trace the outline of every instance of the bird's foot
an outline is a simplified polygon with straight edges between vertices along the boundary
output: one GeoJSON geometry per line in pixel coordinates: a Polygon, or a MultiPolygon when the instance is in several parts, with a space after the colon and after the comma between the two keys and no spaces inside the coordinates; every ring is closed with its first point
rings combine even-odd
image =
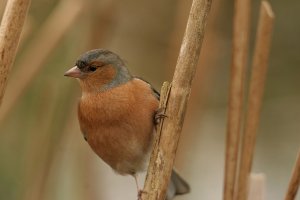
{"type": "Polygon", "coordinates": [[[165,118],[168,116],[164,114],[166,109],[165,107],[160,107],[162,108],[158,108],[155,114],[154,119],[155,125],[158,125],[160,123],[161,119],[165,118]]]}
{"type": "Polygon", "coordinates": [[[142,190],[138,190],[138,200],[142,200],[142,194],[144,193],[148,193],[146,191],[142,190]]]}

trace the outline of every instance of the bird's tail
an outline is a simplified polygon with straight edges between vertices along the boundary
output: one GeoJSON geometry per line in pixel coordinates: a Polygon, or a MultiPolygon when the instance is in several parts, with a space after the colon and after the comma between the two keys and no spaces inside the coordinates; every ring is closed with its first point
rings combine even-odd
{"type": "Polygon", "coordinates": [[[187,182],[179,175],[175,169],[172,170],[172,171],[170,183],[168,188],[166,200],[172,200],[175,196],[176,195],[180,195],[185,194],[190,192],[190,188],[187,182]]]}

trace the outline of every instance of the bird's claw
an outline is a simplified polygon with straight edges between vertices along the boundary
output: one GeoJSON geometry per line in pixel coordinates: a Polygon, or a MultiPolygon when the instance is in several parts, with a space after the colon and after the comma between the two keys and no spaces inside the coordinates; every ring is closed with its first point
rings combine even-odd
{"type": "Polygon", "coordinates": [[[138,200],[142,200],[142,195],[143,193],[147,193],[147,192],[143,190],[139,190],[138,193],[138,200]]]}
{"type": "Polygon", "coordinates": [[[166,109],[165,107],[162,107],[158,109],[155,114],[154,119],[155,125],[158,125],[160,123],[161,119],[165,118],[168,116],[164,114],[166,109]]]}

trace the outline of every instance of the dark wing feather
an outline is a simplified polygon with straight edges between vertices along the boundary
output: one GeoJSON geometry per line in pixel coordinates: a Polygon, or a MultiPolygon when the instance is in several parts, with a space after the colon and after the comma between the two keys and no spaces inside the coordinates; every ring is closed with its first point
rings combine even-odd
{"type": "Polygon", "coordinates": [[[147,83],[147,85],[148,83],[152,91],[154,96],[159,100],[160,100],[160,93],[147,81],[142,78],[138,77],[133,77],[139,79],[147,83]]]}

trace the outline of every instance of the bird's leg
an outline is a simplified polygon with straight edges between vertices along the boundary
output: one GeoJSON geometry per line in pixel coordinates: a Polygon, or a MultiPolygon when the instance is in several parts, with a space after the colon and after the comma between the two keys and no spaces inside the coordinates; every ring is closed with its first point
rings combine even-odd
{"type": "Polygon", "coordinates": [[[155,113],[154,120],[155,125],[159,124],[162,118],[166,118],[168,116],[164,114],[166,108],[164,107],[160,107],[162,108],[158,108],[155,113]]]}
{"type": "Polygon", "coordinates": [[[138,195],[138,200],[141,200],[142,193],[144,193],[144,191],[143,190],[139,188],[138,179],[137,180],[138,175],[136,174],[133,175],[133,176],[135,180],[136,185],[138,194],[137,197],[138,195]]]}
{"type": "Polygon", "coordinates": [[[134,174],[133,177],[134,177],[137,189],[137,191],[138,193],[140,189],[139,188],[137,177],[137,174],[134,174]]]}

